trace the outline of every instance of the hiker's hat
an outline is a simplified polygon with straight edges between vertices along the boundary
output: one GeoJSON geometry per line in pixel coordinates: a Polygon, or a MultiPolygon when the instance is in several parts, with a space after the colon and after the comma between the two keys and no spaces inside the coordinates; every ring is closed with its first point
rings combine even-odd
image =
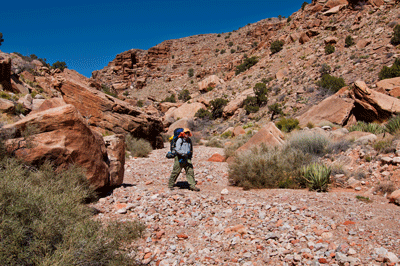
{"type": "Polygon", "coordinates": [[[183,130],[184,133],[188,133],[190,138],[192,135],[192,134],[189,128],[184,128],[184,132],[183,130]]]}

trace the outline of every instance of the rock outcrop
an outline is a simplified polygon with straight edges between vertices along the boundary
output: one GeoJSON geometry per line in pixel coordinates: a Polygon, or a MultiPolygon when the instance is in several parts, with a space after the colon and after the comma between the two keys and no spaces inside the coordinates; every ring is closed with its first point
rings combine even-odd
{"type": "Polygon", "coordinates": [[[284,136],[282,132],[277,128],[273,122],[270,122],[258,131],[253,137],[237,150],[238,152],[243,151],[251,149],[252,147],[257,145],[258,146],[262,144],[273,147],[273,146],[282,145],[284,142],[284,136]]]}
{"type": "Polygon", "coordinates": [[[86,176],[90,183],[97,189],[107,188],[110,184],[110,177],[107,153],[102,137],[98,134],[92,132],[84,119],[73,105],[65,105],[60,107],[50,109],[30,115],[13,124],[7,125],[1,129],[1,134],[7,137],[6,146],[8,151],[16,156],[27,162],[35,165],[39,165],[46,161],[50,161],[60,170],[75,164],[85,169],[86,176]],[[25,134],[25,138],[21,137],[25,134]]]}

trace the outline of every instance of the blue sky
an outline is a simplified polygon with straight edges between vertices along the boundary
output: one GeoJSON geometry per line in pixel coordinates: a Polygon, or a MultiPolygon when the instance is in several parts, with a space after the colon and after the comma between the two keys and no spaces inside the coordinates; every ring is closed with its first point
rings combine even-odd
{"type": "Polygon", "coordinates": [[[246,25],[263,19],[280,15],[287,17],[300,8],[304,0],[291,0],[287,1],[269,0],[262,1],[246,0],[219,0],[191,1],[172,0],[122,1],[115,2],[107,1],[72,1],[3,1],[0,11],[0,30],[3,34],[4,42],[0,47],[1,51],[9,53],[18,52],[24,55],[34,54],[41,58],[45,58],[51,64],[57,61],[66,61],[68,68],[73,69],[90,78],[92,71],[101,69],[119,53],[134,48],[147,50],[165,40],[174,39],[200,34],[230,32],[246,25]]]}

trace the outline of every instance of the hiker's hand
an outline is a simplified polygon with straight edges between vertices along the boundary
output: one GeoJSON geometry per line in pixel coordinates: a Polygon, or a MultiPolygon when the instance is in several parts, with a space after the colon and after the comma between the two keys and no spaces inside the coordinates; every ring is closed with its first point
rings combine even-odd
{"type": "Polygon", "coordinates": [[[186,156],[188,157],[186,158],[191,158],[192,157],[192,153],[191,152],[187,152],[186,156]]]}

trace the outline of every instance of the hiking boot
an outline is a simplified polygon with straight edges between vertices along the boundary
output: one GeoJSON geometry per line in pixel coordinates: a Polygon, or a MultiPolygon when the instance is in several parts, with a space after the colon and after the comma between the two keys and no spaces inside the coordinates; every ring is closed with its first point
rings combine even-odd
{"type": "Polygon", "coordinates": [[[197,187],[190,187],[192,188],[188,188],[192,191],[197,191],[197,192],[201,190],[197,187]]]}

